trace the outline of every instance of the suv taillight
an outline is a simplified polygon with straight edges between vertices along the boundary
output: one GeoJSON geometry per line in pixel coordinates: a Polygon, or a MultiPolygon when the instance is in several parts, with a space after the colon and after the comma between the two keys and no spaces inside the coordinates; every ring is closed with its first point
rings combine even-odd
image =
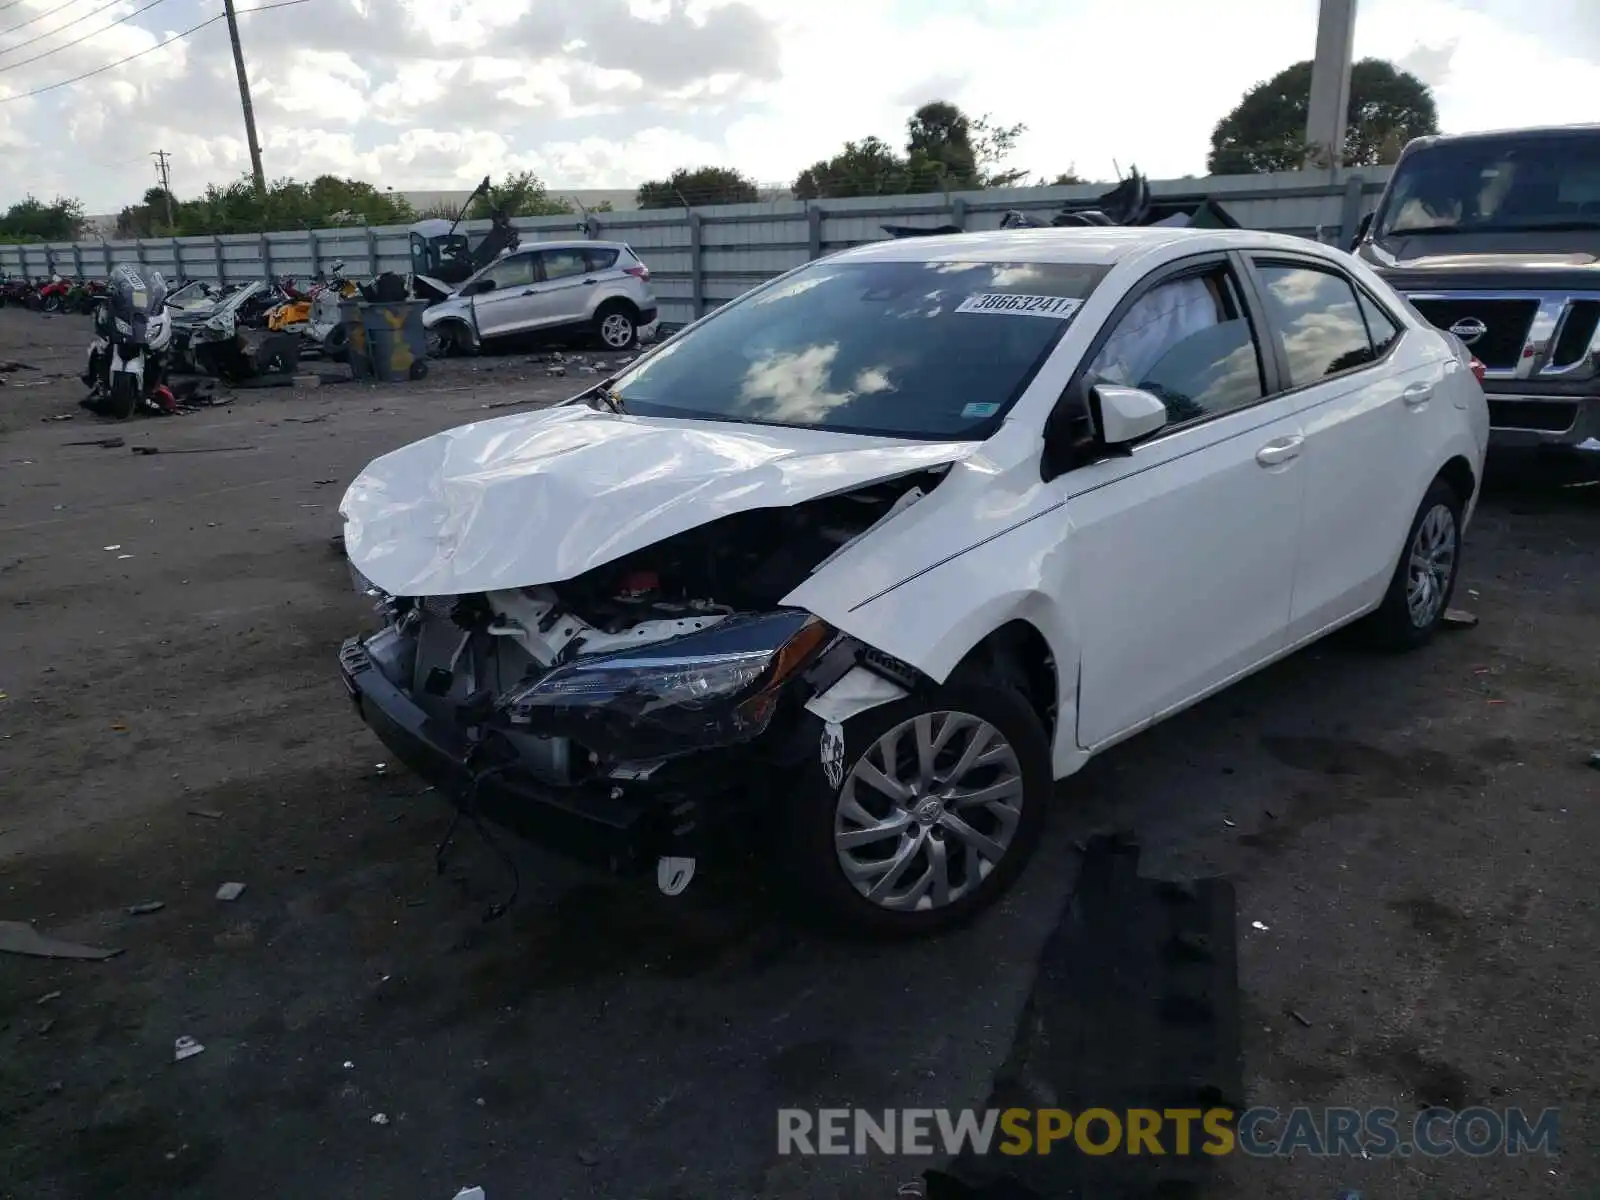
{"type": "Polygon", "coordinates": [[[1475,357],[1472,357],[1469,365],[1472,372],[1480,385],[1484,383],[1486,371],[1485,365],[1475,357]]]}
{"type": "Polygon", "coordinates": [[[648,268],[642,264],[635,265],[623,268],[624,272],[645,282],[650,281],[650,273],[648,268]]]}

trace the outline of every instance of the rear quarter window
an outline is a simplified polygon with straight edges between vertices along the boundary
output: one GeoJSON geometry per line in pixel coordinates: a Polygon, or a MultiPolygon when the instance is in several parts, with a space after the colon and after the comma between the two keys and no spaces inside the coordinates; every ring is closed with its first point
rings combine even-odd
{"type": "Polygon", "coordinates": [[[586,251],[588,270],[602,270],[610,268],[617,264],[619,251],[615,249],[590,249],[586,251]]]}

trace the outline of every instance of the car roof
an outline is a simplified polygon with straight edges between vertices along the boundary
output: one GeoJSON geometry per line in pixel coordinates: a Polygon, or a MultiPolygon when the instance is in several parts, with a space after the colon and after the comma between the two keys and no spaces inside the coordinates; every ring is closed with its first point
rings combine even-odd
{"type": "Polygon", "coordinates": [[[1470,143],[1480,141],[1501,141],[1518,137],[1543,138],[1582,137],[1592,137],[1600,133],[1600,124],[1590,123],[1520,127],[1474,131],[1466,133],[1429,135],[1416,139],[1414,144],[1421,146],[1470,143]]]}
{"type": "Polygon", "coordinates": [[[620,242],[584,239],[563,239],[559,240],[547,240],[527,241],[514,248],[514,252],[555,249],[561,250],[579,248],[625,249],[627,244],[620,242]]]}
{"type": "Polygon", "coordinates": [[[1253,230],[1192,229],[1172,226],[1125,227],[1115,226],[1089,227],[1075,226],[984,231],[875,241],[828,256],[832,260],[901,262],[998,261],[1111,266],[1122,260],[1167,247],[1191,244],[1196,251],[1275,248],[1302,251],[1319,245],[1304,238],[1253,230]]]}

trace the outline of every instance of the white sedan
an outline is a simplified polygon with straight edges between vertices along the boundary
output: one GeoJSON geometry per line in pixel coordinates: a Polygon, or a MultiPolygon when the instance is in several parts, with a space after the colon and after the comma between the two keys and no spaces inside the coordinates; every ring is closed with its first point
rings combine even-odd
{"type": "Polygon", "coordinates": [[[707,857],[772,848],[819,910],[873,933],[923,933],[972,915],[1011,885],[1034,849],[1056,785],[1105,749],[1347,623],[1362,619],[1376,643],[1404,650],[1429,639],[1449,602],[1483,470],[1489,418],[1473,360],[1353,257],[1303,240],[1263,233],[1155,228],[1026,229],[879,242],[818,260],[752,290],[563,406],[455,428],[376,459],[351,486],[342,505],[350,565],[383,614],[382,629],[344,643],[340,670],[363,718],[394,751],[468,810],[620,868],[655,865],[662,891],[676,895],[707,857]]]}

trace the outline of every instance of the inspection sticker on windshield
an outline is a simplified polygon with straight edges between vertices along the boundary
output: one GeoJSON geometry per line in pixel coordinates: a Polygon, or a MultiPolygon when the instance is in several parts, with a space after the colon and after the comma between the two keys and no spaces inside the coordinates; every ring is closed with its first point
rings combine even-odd
{"type": "Polygon", "coordinates": [[[1000,313],[1012,315],[1031,315],[1064,319],[1071,316],[1082,303],[1079,299],[1056,296],[984,293],[968,296],[954,311],[961,313],[1000,313]]]}

